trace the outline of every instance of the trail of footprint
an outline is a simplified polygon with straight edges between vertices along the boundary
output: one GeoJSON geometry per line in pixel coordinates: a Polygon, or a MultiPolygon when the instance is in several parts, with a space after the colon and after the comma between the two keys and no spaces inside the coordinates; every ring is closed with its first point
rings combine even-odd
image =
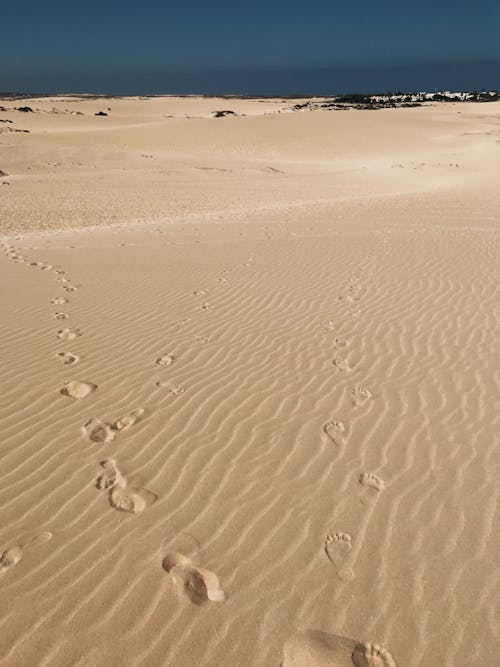
{"type": "Polygon", "coordinates": [[[68,352],[58,352],[55,356],[63,360],[64,365],[75,365],[80,361],[80,357],[78,355],[68,352]]]}
{"type": "Polygon", "coordinates": [[[341,532],[326,535],[324,548],[327,556],[336,569],[337,573],[341,579],[350,580],[353,578],[353,572],[349,565],[350,555],[352,548],[352,539],[349,534],[341,532]]]}
{"type": "Polygon", "coordinates": [[[52,538],[52,534],[53,533],[46,531],[20,542],[19,544],[7,549],[0,554],[0,575],[21,561],[24,555],[24,550],[33,547],[38,546],[46,542],[52,538]]]}
{"type": "Polygon", "coordinates": [[[193,564],[191,560],[179,553],[173,552],[166,555],[163,561],[163,569],[168,572],[176,584],[182,587],[184,591],[192,603],[196,605],[202,605],[210,601],[217,602],[223,602],[226,598],[224,591],[220,589],[218,577],[212,572],[193,564]]]}
{"type": "Polygon", "coordinates": [[[80,399],[85,397],[97,389],[97,385],[92,383],[79,381],[69,381],[60,389],[60,393],[65,396],[77,399],[80,399]]]}

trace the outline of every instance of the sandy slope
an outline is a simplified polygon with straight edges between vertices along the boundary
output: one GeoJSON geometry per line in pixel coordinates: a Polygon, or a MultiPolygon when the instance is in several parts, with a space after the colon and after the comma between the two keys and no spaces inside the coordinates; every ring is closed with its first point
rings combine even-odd
{"type": "Polygon", "coordinates": [[[58,99],[0,103],[7,107],[29,104],[37,113],[0,112],[0,146],[0,207],[4,237],[0,256],[1,314],[0,554],[0,665],[185,666],[374,665],[378,667],[466,667],[496,664],[499,652],[499,471],[498,266],[500,105],[447,105],[404,110],[286,113],[289,102],[187,99],[107,100],[58,99]],[[211,118],[217,109],[234,109],[245,116],[211,118]],[[387,648],[388,653],[356,642],[372,642],[387,648]],[[92,115],[111,106],[108,118],[92,115]]]}

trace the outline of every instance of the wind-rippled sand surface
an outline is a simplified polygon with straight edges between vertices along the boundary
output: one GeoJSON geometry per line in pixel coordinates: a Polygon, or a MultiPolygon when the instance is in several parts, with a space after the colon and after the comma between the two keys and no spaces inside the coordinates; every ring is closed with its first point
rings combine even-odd
{"type": "Polygon", "coordinates": [[[290,102],[161,98],[112,100],[56,99],[2,101],[0,145],[2,240],[0,257],[1,303],[0,582],[0,664],[7,666],[286,666],[467,667],[497,664],[499,652],[499,359],[498,339],[500,104],[452,104],[397,110],[287,113],[290,102]],[[213,118],[210,112],[229,108],[243,115],[213,118]],[[11,110],[28,103],[34,114],[11,110]]]}

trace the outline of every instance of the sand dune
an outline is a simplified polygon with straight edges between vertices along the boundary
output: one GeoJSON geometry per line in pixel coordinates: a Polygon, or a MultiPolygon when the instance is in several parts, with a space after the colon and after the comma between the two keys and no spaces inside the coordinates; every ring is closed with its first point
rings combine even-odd
{"type": "Polygon", "coordinates": [[[104,100],[56,98],[26,101],[36,113],[0,112],[27,133],[2,133],[1,239],[1,365],[0,524],[0,665],[273,666],[466,667],[497,664],[499,649],[499,508],[498,229],[499,225],[500,105],[449,104],[397,110],[286,113],[287,101],[181,99],[171,98],[104,100]],[[214,110],[233,109],[238,115],[214,118],[214,110]]]}

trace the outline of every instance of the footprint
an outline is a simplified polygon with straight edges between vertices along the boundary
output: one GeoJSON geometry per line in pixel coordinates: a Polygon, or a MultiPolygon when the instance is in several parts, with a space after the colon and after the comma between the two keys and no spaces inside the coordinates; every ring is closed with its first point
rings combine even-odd
{"type": "Polygon", "coordinates": [[[335,667],[383,667],[396,667],[396,663],[388,651],[374,644],[362,644],[350,638],[315,630],[298,631],[286,640],[283,649],[283,658],[282,667],[326,666],[335,667]]]}
{"type": "Polygon", "coordinates": [[[59,320],[64,320],[69,318],[70,316],[69,314],[62,312],[56,312],[52,313],[52,315],[53,318],[59,320]]]}
{"type": "Polygon", "coordinates": [[[352,654],[352,661],[355,667],[396,667],[396,664],[390,653],[385,649],[376,644],[368,643],[362,644],[358,644],[352,654]]]}
{"type": "Polygon", "coordinates": [[[111,491],[109,499],[111,506],[116,510],[137,514],[143,511],[157,500],[157,495],[143,488],[136,488],[122,483],[118,483],[111,491]]]}
{"type": "Polygon", "coordinates": [[[91,418],[81,429],[85,437],[91,440],[89,441],[107,444],[114,440],[116,432],[110,425],[97,418],[91,418]]]}
{"type": "Polygon", "coordinates": [[[97,385],[92,383],[77,381],[68,381],[59,392],[65,396],[71,397],[76,399],[80,399],[85,397],[97,389],[97,385]]]}
{"type": "Polygon", "coordinates": [[[63,297],[56,297],[52,299],[51,299],[49,303],[52,305],[60,305],[64,304],[68,302],[68,299],[67,299],[63,297]]]}
{"type": "Polygon", "coordinates": [[[174,385],[167,381],[160,381],[156,383],[157,388],[158,387],[165,388],[169,388],[169,393],[173,395],[179,395],[184,393],[185,392],[185,388],[183,386],[179,385],[174,385]]]}
{"type": "Polygon", "coordinates": [[[21,548],[17,546],[9,548],[0,555],[0,574],[9,568],[17,564],[21,560],[23,556],[23,552],[21,548]]]}
{"type": "Polygon", "coordinates": [[[353,573],[351,568],[346,565],[350,558],[350,554],[352,549],[352,539],[350,535],[346,533],[339,532],[334,534],[328,534],[325,540],[325,551],[329,559],[335,567],[339,576],[345,580],[349,580],[353,578],[353,573]]]}
{"type": "Polygon", "coordinates": [[[62,359],[64,364],[67,365],[75,365],[80,361],[80,357],[78,355],[68,352],[60,352],[56,354],[57,357],[62,359]]]}
{"type": "Polygon", "coordinates": [[[340,355],[337,355],[332,362],[332,364],[342,371],[350,371],[351,369],[348,360],[344,357],[340,355]]]}
{"type": "Polygon", "coordinates": [[[328,331],[333,331],[336,329],[336,325],[334,321],[327,321],[322,324],[323,328],[328,331]]]}
{"type": "Polygon", "coordinates": [[[126,482],[114,459],[108,459],[100,463],[104,470],[103,474],[97,479],[96,485],[99,490],[109,490],[118,485],[126,484],[126,482]]]}
{"type": "Polygon", "coordinates": [[[129,428],[141,420],[144,414],[145,410],[141,408],[138,408],[123,416],[118,419],[113,423],[112,428],[117,431],[125,430],[129,428]]]}
{"type": "Polygon", "coordinates": [[[363,386],[355,386],[352,391],[353,401],[353,405],[357,407],[362,405],[371,399],[372,395],[370,390],[363,386]]]}
{"type": "Polygon", "coordinates": [[[82,332],[78,329],[74,329],[64,328],[66,329],[59,330],[56,335],[59,339],[64,340],[73,340],[81,336],[82,332]]]}
{"type": "Polygon", "coordinates": [[[203,605],[209,601],[218,602],[223,602],[226,598],[224,591],[220,589],[218,577],[212,572],[199,567],[193,564],[191,560],[179,553],[172,552],[166,555],[163,561],[163,568],[169,573],[176,584],[181,586],[192,603],[196,605],[203,605]]]}
{"type": "Polygon", "coordinates": [[[229,281],[225,278],[218,278],[218,283],[222,285],[224,285],[228,284],[229,281]]]}
{"type": "Polygon", "coordinates": [[[70,285],[66,285],[62,288],[67,292],[73,292],[77,291],[77,287],[70,285]]]}
{"type": "Polygon", "coordinates": [[[93,442],[98,442],[107,444],[113,441],[118,431],[126,430],[142,419],[145,409],[139,408],[121,417],[111,424],[105,422],[98,418],[91,418],[81,429],[84,436],[93,442]]]}
{"type": "Polygon", "coordinates": [[[210,342],[210,337],[206,336],[196,336],[196,341],[205,344],[210,342]]]}
{"type": "Polygon", "coordinates": [[[172,365],[175,359],[175,357],[173,353],[169,353],[161,357],[156,360],[156,363],[160,365],[168,366],[172,365]]]}
{"type": "Polygon", "coordinates": [[[199,289],[193,291],[193,295],[197,296],[201,296],[207,294],[211,290],[207,289],[199,289]]]}
{"type": "Polygon", "coordinates": [[[343,348],[348,346],[349,344],[348,340],[342,337],[339,337],[335,339],[335,346],[339,348],[343,348]]]}
{"type": "Polygon", "coordinates": [[[201,310],[206,311],[214,310],[214,306],[207,302],[204,302],[200,307],[201,310]]]}
{"type": "Polygon", "coordinates": [[[385,486],[385,482],[381,478],[374,474],[370,473],[362,473],[360,476],[359,481],[363,486],[367,486],[372,488],[378,491],[382,491],[385,486]]]}
{"type": "Polygon", "coordinates": [[[114,459],[109,459],[100,463],[104,469],[104,473],[100,475],[96,483],[97,488],[109,491],[109,503],[115,510],[136,514],[143,512],[146,508],[157,500],[157,496],[145,489],[138,489],[129,486],[128,482],[119,469],[114,459]]]}
{"type": "Polygon", "coordinates": [[[24,549],[38,546],[46,542],[52,538],[52,533],[48,531],[45,531],[34,536],[21,541],[18,545],[8,548],[2,553],[0,553],[0,575],[21,561],[24,555],[24,549]]]}
{"type": "Polygon", "coordinates": [[[343,422],[335,420],[330,420],[324,424],[323,429],[326,434],[335,442],[335,436],[337,436],[345,431],[345,426],[343,422]]]}

